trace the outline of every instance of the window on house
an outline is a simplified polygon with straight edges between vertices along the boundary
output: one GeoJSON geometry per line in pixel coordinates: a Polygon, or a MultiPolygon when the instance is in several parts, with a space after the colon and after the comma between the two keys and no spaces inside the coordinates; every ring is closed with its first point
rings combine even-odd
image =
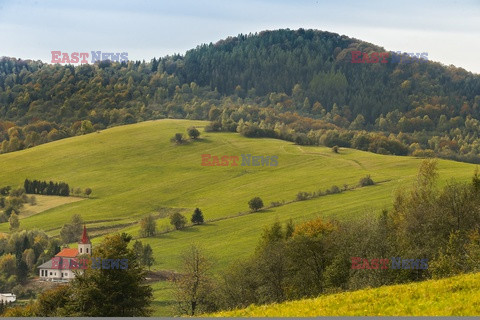
{"type": "Polygon", "coordinates": [[[80,253],[82,253],[82,248],[80,248],[80,253]]]}
{"type": "Polygon", "coordinates": [[[86,249],[86,253],[89,253],[89,249],[87,247],[86,249]]]}
{"type": "Polygon", "coordinates": [[[52,272],[50,272],[50,275],[52,275],[52,272]]]}

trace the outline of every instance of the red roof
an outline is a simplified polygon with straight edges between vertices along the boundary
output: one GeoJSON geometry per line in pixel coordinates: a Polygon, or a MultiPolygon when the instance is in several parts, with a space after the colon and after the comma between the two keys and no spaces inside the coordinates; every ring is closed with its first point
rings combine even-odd
{"type": "Polygon", "coordinates": [[[89,244],[90,242],[90,241],[87,234],[86,226],[84,224],[84,226],[81,242],[79,243],[85,244],[89,244]]]}
{"type": "Polygon", "coordinates": [[[73,258],[78,256],[78,249],[68,248],[64,248],[55,256],[60,257],[73,258]]]}

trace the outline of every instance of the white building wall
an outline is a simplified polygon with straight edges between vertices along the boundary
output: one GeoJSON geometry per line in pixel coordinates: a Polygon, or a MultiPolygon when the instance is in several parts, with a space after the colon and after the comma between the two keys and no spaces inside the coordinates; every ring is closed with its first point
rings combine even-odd
{"type": "MultiPolygon", "coordinates": [[[[59,279],[70,280],[75,278],[75,274],[73,270],[69,270],[51,269],[40,269],[39,276],[43,279],[59,279]]],[[[79,271],[82,272],[82,270],[79,271]]]]}
{"type": "Polygon", "coordinates": [[[0,294],[0,301],[3,301],[4,303],[9,302],[15,302],[16,300],[16,296],[13,294],[0,294]]]}

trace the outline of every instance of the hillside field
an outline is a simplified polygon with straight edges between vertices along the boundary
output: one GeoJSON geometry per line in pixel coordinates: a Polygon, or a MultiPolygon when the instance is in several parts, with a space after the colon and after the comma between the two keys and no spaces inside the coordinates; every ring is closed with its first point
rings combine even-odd
{"type": "MultiPolygon", "coordinates": [[[[73,214],[80,214],[86,222],[94,244],[99,242],[104,235],[113,232],[128,232],[138,238],[138,221],[150,212],[157,217],[158,231],[170,229],[168,215],[173,212],[181,212],[189,219],[196,206],[204,212],[207,224],[166,233],[142,241],[152,246],[156,262],[152,269],[178,269],[180,253],[193,242],[200,243],[214,260],[216,272],[229,264],[252,253],[263,228],[277,220],[283,223],[291,218],[297,223],[320,216],[339,220],[352,219],[369,214],[377,214],[382,209],[391,207],[393,193],[399,188],[411,185],[422,160],[410,157],[389,156],[342,148],[338,154],[325,147],[299,146],[283,140],[246,138],[237,133],[204,133],[203,128],[208,122],[168,119],[115,127],[99,132],[57,141],[21,151],[0,155],[0,185],[22,186],[25,178],[44,180],[65,181],[72,187],[93,188],[91,198],[71,203],[61,203],[41,212],[20,216],[21,228],[28,229],[37,228],[45,230],[49,235],[58,235],[62,226],[70,220],[73,214]],[[243,166],[209,167],[201,166],[201,156],[205,153],[220,156],[245,154],[278,156],[278,166],[243,166]],[[324,190],[333,186],[355,185],[368,173],[377,184],[305,201],[291,202],[299,191],[313,191],[324,190]],[[196,126],[202,133],[199,140],[182,145],[175,145],[169,141],[177,131],[184,133],[189,126],[196,126]],[[265,206],[274,201],[286,201],[285,205],[249,214],[247,201],[256,196],[262,197],[265,206]]],[[[470,180],[476,165],[439,159],[439,171],[441,184],[450,179],[470,180]]],[[[8,232],[8,222],[0,225],[0,232],[8,232]]]]}

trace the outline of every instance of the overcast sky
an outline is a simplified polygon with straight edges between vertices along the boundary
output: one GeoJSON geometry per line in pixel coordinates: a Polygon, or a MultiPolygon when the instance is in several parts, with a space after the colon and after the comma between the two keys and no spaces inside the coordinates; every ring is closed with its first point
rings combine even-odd
{"type": "Polygon", "coordinates": [[[0,0],[0,55],[51,62],[51,51],[57,50],[68,53],[97,51],[110,52],[128,52],[129,60],[147,60],[169,54],[182,53],[202,43],[215,42],[228,36],[284,28],[310,28],[338,33],[380,45],[391,51],[414,52],[428,52],[428,59],[457,66],[476,73],[480,73],[480,0],[450,1],[438,0],[418,1],[338,1],[306,0],[295,1],[275,0],[220,1],[216,0],[204,1],[200,0],[174,1],[120,0],[114,1],[22,0],[18,1],[0,0]]]}

